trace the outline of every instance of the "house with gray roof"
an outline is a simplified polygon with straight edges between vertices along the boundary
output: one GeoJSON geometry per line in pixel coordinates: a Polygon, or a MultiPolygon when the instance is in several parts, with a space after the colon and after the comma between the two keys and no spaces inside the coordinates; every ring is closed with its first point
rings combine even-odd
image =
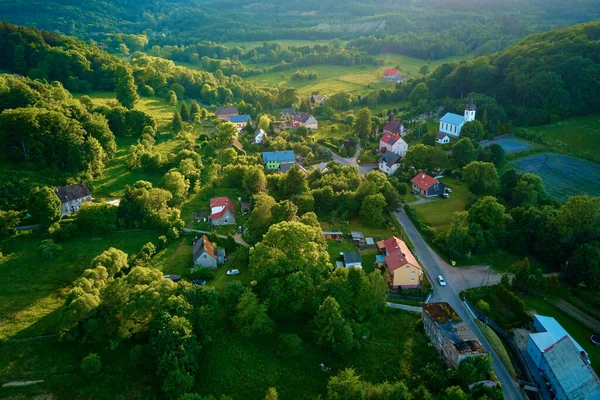
{"type": "Polygon", "coordinates": [[[362,268],[362,260],[361,253],[358,251],[353,251],[351,252],[341,252],[340,254],[343,259],[343,263],[345,268],[350,268],[354,267],[358,268],[362,268]]]}
{"type": "Polygon", "coordinates": [[[63,187],[57,187],[54,191],[57,197],[60,199],[61,203],[60,211],[62,216],[74,213],[76,213],[84,202],[91,202],[92,198],[91,193],[83,183],[63,187]]]}
{"type": "Polygon", "coordinates": [[[234,106],[225,106],[223,107],[216,107],[215,114],[216,118],[226,121],[232,116],[239,115],[238,107],[234,106]]]}
{"type": "Polygon", "coordinates": [[[399,167],[400,163],[401,156],[388,150],[380,157],[378,161],[379,165],[379,170],[384,173],[388,175],[394,174],[399,167]]]}

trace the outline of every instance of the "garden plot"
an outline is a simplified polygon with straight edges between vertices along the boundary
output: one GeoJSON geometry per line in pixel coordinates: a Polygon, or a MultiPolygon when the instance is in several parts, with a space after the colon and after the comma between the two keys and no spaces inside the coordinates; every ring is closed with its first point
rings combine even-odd
{"type": "Polygon", "coordinates": [[[505,136],[482,142],[482,146],[486,147],[494,143],[498,144],[508,153],[513,153],[522,152],[531,149],[532,145],[530,141],[525,140],[513,137],[512,135],[508,136],[505,136]]]}

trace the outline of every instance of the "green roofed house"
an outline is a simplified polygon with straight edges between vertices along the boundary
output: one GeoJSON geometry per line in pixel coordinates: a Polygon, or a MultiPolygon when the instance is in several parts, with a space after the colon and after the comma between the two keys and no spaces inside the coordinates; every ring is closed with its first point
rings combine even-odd
{"type": "Polygon", "coordinates": [[[281,164],[293,164],[295,161],[295,156],[294,151],[290,150],[286,151],[264,152],[262,154],[263,161],[268,171],[269,170],[278,170],[281,164]]]}

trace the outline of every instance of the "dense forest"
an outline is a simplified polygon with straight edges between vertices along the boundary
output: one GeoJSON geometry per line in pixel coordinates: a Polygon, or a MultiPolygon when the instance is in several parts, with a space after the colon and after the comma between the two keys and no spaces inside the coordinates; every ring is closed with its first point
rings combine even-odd
{"type": "Polygon", "coordinates": [[[340,3],[332,0],[322,1],[260,2],[248,0],[208,1],[102,1],[78,2],[76,11],[69,5],[60,2],[36,1],[24,3],[17,0],[0,3],[0,14],[8,21],[99,41],[108,45],[122,43],[137,45],[194,44],[201,40],[230,41],[293,39],[354,39],[361,34],[369,37],[351,42],[369,53],[392,52],[431,59],[474,52],[482,54],[500,50],[529,34],[600,18],[598,0],[577,0],[577,6],[559,1],[459,1],[438,0],[373,2],[366,0],[340,3]]]}

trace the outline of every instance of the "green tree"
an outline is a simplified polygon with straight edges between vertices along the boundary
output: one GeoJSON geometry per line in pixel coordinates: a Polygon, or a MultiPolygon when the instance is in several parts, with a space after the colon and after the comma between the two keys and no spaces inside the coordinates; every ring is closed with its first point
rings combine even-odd
{"type": "Polygon", "coordinates": [[[423,82],[417,84],[409,95],[409,99],[414,106],[418,105],[422,101],[428,101],[430,97],[430,93],[429,89],[425,83],[423,82]]]}
{"type": "Polygon", "coordinates": [[[18,224],[20,220],[20,213],[16,211],[12,210],[4,211],[0,209],[0,237],[8,236],[12,231],[18,224]]]}
{"type": "Polygon", "coordinates": [[[372,134],[372,122],[371,124],[372,117],[371,112],[369,108],[365,107],[358,112],[354,120],[352,130],[353,133],[362,140],[367,140],[372,134]]]}
{"type": "Polygon", "coordinates": [[[161,180],[161,187],[169,191],[172,195],[172,199],[170,205],[174,206],[178,206],[182,204],[187,198],[188,193],[190,186],[190,182],[179,172],[173,170],[165,174],[161,180]]]}
{"type": "Polygon", "coordinates": [[[314,320],[315,330],[317,337],[317,343],[321,346],[329,348],[338,354],[344,354],[350,351],[355,345],[352,329],[343,317],[338,303],[333,297],[328,296],[320,306],[314,320]]]}
{"type": "Polygon", "coordinates": [[[565,280],[574,286],[583,285],[587,288],[592,290],[600,288],[600,241],[594,241],[592,242],[583,244],[578,247],[570,258],[565,271],[565,280]]]}
{"type": "Polygon", "coordinates": [[[260,334],[267,334],[273,331],[274,325],[267,313],[268,308],[267,304],[261,304],[256,294],[250,291],[247,291],[241,295],[237,308],[237,312],[233,320],[234,324],[240,332],[241,335],[248,337],[260,334]]]}
{"type": "Polygon", "coordinates": [[[60,220],[61,216],[61,202],[58,197],[50,187],[39,187],[31,190],[28,199],[28,210],[31,215],[40,225],[42,229],[46,229],[55,222],[60,220]]]}
{"type": "Polygon", "coordinates": [[[171,106],[176,106],[178,101],[178,99],[177,95],[174,90],[170,90],[168,93],[168,97],[169,103],[171,106]]]}
{"type": "Polygon", "coordinates": [[[124,66],[119,66],[115,72],[115,90],[117,99],[126,109],[133,109],[139,98],[132,73],[129,69],[124,66]]]}
{"type": "Polygon", "coordinates": [[[198,122],[201,118],[201,109],[198,103],[194,100],[191,104],[190,109],[190,120],[193,122],[198,122]]]}
{"type": "Polygon", "coordinates": [[[265,400],[278,400],[278,394],[277,390],[273,387],[270,387],[267,391],[265,396],[265,400]]]}
{"type": "Polygon", "coordinates": [[[502,146],[497,143],[493,143],[486,147],[489,153],[489,158],[492,163],[494,163],[494,165],[499,166],[503,164],[505,160],[505,151],[502,147],[502,146]]]}
{"type": "Polygon", "coordinates": [[[82,372],[86,377],[90,378],[96,375],[100,372],[102,368],[102,364],[101,359],[99,355],[95,353],[90,353],[82,359],[81,364],[81,368],[82,372]]]}
{"type": "Polygon", "coordinates": [[[272,122],[267,115],[263,115],[259,118],[258,127],[258,128],[262,129],[266,132],[269,132],[269,127],[270,127],[272,122]]]}
{"type": "Polygon", "coordinates": [[[481,123],[477,120],[473,120],[465,123],[461,129],[460,134],[461,137],[470,139],[477,142],[482,140],[485,134],[484,128],[481,123]]]}
{"type": "Polygon", "coordinates": [[[317,286],[321,284],[331,268],[327,248],[320,229],[297,222],[282,222],[271,226],[262,241],[255,246],[250,258],[250,269],[265,291],[265,297],[269,302],[271,314],[283,318],[293,318],[307,306],[306,301],[317,286]]]}
{"type": "Polygon", "coordinates": [[[180,108],[180,115],[182,120],[186,122],[188,122],[191,120],[190,115],[190,111],[186,103],[184,102],[182,102],[180,108]]]}
{"type": "Polygon", "coordinates": [[[277,354],[280,358],[287,359],[291,359],[295,358],[299,356],[304,353],[304,348],[302,340],[298,335],[293,333],[287,334],[279,334],[280,342],[278,349],[277,354]]]}
{"type": "Polygon", "coordinates": [[[429,133],[422,137],[422,143],[427,146],[435,147],[436,143],[436,135],[433,133],[429,133]]]}
{"type": "Polygon", "coordinates": [[[428,74],[430,72],[429,65],[425,64],[420,67],[419,72],[421,74],[424,76],[428,74]]]}
{"type": "Polygon", "coordinates": [[[338,373],[337,375],[330,378],[327,387],[327,395],[329,400],[361,400],[365,399],[365,391],[359,376],[356,375],[354,369],[346,368],[338,373]]]}
{"type": "Polygon", "coordinates": [[[537,206],[540,201],[544,200],[548,197],[544,182],[539,176],[532,173],[523,173],[518,176],[516,183],[512,190],[512,202],[513,206],[537,206]]]}
{"type": "Polygon", "coordinates": [[[459,386],[453,386],[446,388],[444,392],[443,398],[449,400],[466,400],[469,398],[459,386]]]}
{"type": "Polygon", "coordinates": [[[100,266],[104,267],[107,271],[110,276],[114,276],[120,271],[128,268],[128,255],[122,251],[118,249],[111,247],[100,254],[93,259],[91,263],[91,268],[96,268],[100,266]]]}
{"type": "Polygon", "coordinates": [[[468,212],[469,214],[469,221],[480,225],[484,229],[499,229],[503,224],[505,212],[505,207],[499,203],[495,197],[487,196],[480,199],[472,205],[468,212]]]}
{"type": "Polygon", "coordinates": [[[258,193],[252,197],[254,205],[246,223],[243,233],[244,235],[244,239],[253,244],[262,240],[264,234],[266,234],[272,221],[272,208],[277,204],[274,198],[265,193],[258,193]]]}
{"type": "Polygon", "coordinates": [[[233,281],[228,283],[225,289],[223,296],[223,305],[227,315],[232,319],[233,319],[237,312],[237,310],[241,297],[250,290],[244,286],[241,282],[237,281],[233,281]]]}
{"type": "Polygon", "coordinates": [[[474,161],[463,168],[463,181],[468,185],[470,190],[476,195],[493,194],[497,191],[498,185],[498,174],[495,166],[491,163],[487,163],[476,161],[474,161]]]}
{"type": "Polygon", "coordinates": [[[308,191],[308,186],[306,180],[306,176],[304,172],[295,164],[288,170],[288,171],[285,175],[283,186],[283,191],[286,198],[290,198],[295,195],[299,195],[308,191]]]}
{"type": "Polygon", "coordinates": [[[77,213],[76,220],[76,224],[81,232],[109,232],[115,230],[117,226],[117,207],[106,203],[96,203],[86,202],[88,203],[83,203],[77,213]]]}
{"type": "Polygon", "coordinates": [[[512,288],[515,292],[526,293],[530,293],[532,288],[532,276],[531,272],[529,259],[525,257],[525,259],[514,264],[512,268],[514,272],[514,276],[511,283],[512,284],[512,288]]]}
{"type": "Polygon", "coordinates": [[[361,219],[365,224],[373,226],[380,226],[385,223],[384,212],[386,208],[387,204],[385,197],[381,194],[368,195],[363,201],[360,210],[360,215],[361,219]]]}
{"type": "Polygon", "coordinates": [[[475,151],[474,146],[471,140],[467,138],[463,138],[454,144],[452,148],[452,157],[457,163],[459,167],[463,167],[473,161],[475,156],[475,151]]]}
{"type": "Polygon", "coordinates": [[[174,110],[172,121],[172,128],[174,132],[178,133],[182,131],[183,129],[183,121],[179,112],[175,111],[174,110]]]}
{"type": "Polygon", "coordinates": [[[222,148],[231,145],[237,133],[237,128],[233,123],[227,122],[219,125],[216,137],[217,145],[222,148]]]}
{"type": "Polygon", "coordinates": [[[473,244],[473,240],[469,234],[469,227],[468,223],[469,213],[465,211],[461,212],[455,212],[447,236],[446,242],[450,258],[453,259],[464,259],[469,257],[473,244]]]}

